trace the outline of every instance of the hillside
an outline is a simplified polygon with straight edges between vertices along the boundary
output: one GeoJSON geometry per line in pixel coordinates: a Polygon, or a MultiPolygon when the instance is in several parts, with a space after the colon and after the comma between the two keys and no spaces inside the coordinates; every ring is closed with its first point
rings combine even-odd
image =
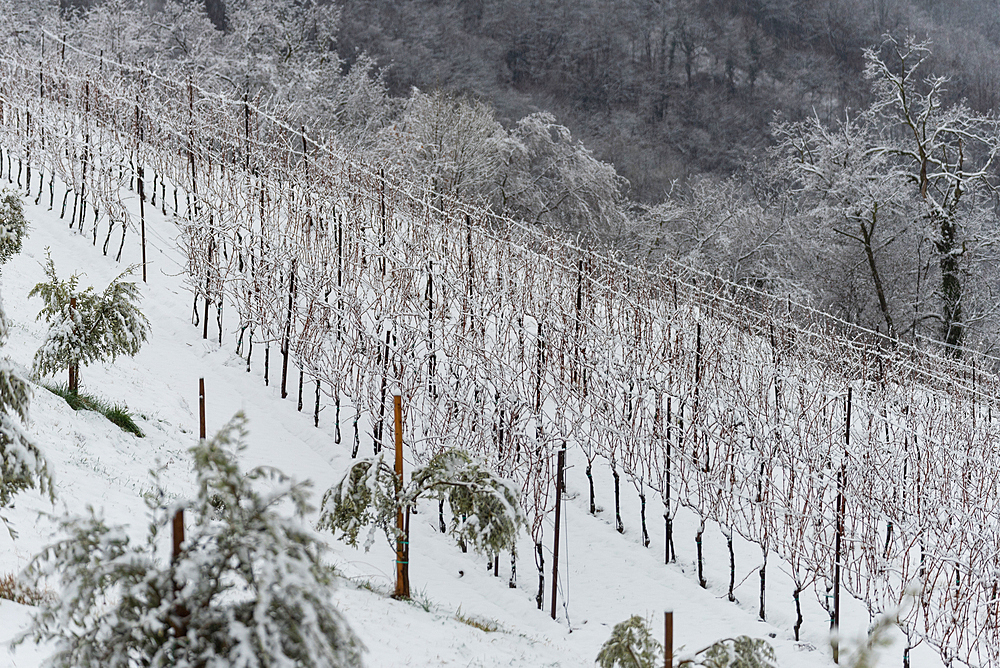
{"type": "MultiPolygon", "coordinates": [[[[26,190],[35,227],[29,248],[6,273],[5,294],[24,295],[41,274],[32,264],[48,244],[60,268],[84,267],[105,281],[144,250],[153,263],[146,299],[155,338],[137,360],[83,376],[116,397],[123,387],[153,441],[162,418],[163,456],[179,463],[197,377],[207,378],[215,428],[242,405],[251,416],[255,455],[327,489],[354,459],[391,447],[386,404],[394,388],[405,396],[404,452],[413,468],[447,447],[460,447],[514,482],[530,525],[516,546],[517,588],[505,588],[507,554],[499,555],[501,579],[483,574],[484,558],[460,551],[435,532],[435,508],[419,507],[413,537],[415,584],[440,604],[495,619],[536,643],[523,661],[591,662],[608,626],[634,612],[672,607],[693,624],[677,630],[691,648],[734,632],[773,638],[783,667],[823,662],[831,595],[845,598],[840,621],[846,633],[903,604],[899,619],[913,662],[929,653],[986,666],[996,654],[992,571],[997,428],[992,419],[997,380],[982,370],[990,358],[949,359],[868,331],[797,302],[674,263],[657,273],[391,176],[315,139],[278,112],[131,64],[118,65],[70,44],[38,64],[13,50],[5,73],[2,176],[26,190]],[[550,559],[557,454],[564,447],[570,462],[568,494],[558,633],[533,606],[548,597],[534,582],[550,559]],[[980,517],[982,529],[971,542],[963,517],[980,517]],[[424,581],[416,568],[424,544],[431,556],[424,581]],[[318,397],[320,429],[312,427],[313,391],[318,397]],[[157,194],[141,206],[135,190],[157,194]],[[753,622],[754,612],[776,627],[753,622]]],[[[40,437],[61,442],[52,455],[58,466],[116,477],[119,469],[136,471],[122,492],[94,483],[123,516],[142,486],[127,446],[86,451],[106,430],[74,432],[40,399],[40,437]]],[[[19,326],[9,351],[23,365],[42,336],[30,301],[8,308],[19,326]]],[[[365,558],[334,543],[344,573],[365,578],[393,562],[388,549],[365,558]]],[[[409,637],[385,643],[382,622],[361,622],[374,661],[398,662],[409,637]]],[[[387,608],[415,615],[421,611],[359,592],[358,617],[372,621],[387,608]]],[[[443,660],[469,661],[478,651],[462,630],[443,660]]],[[[429,653],[439,651],[436,633],[419,633],[429,653]]]]}

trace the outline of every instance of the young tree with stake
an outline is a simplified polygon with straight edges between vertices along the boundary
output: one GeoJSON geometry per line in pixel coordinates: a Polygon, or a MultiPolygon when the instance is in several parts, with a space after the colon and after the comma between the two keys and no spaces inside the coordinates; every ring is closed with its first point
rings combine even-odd
{"type": "Polygon", "coordinates": [[[59,522],[66,537],[44,549],[31,563],[26,574],[37,587],[41,582],[61,584],[61,597],[44,600],[29,629],[18,641],[55,642],[56,651],[47,664],[59,668],[86,666],[124,668],[139,665],[163,668],[230,665],[360,668],[363,646],[333,603],[331,574],[321,558],[325,548],[308,526],[304,517],[310,512],[308,484],[296,482],[274,468],[259,467],[243,473],[236,458],[245,447],[247,419],[239,412],[215,437],[192,448],[198,491],[196,497],[166,506],[167,491],[157,479],[147,502],[153,518],[144,544],[134,544],[122,526],[109,526],[92,508],[84,518],[66,517],[59,522]],[[167,563],[157,555],[158,534],[170,525],[176,509],[184,508],[190,524],[179,553],[167,563]],[[291,517],[283,510],[290,504],[291,517]]]}
{"type": "MultiPolygon", "coordinates": [[[[609,639],[603,645],[595,660],[600,668],[654,668],[664,665],[664,647],[654,637],[646,621],[641,617],[635,615],[615,626],[609,639]]],[[[765,640],[743,636],[722,639],[695,652],[687,652],[680,656],[676,665],[680,668],[777,668],[776,657],[773,647],[765,640]]]]}
{"type": "Polygon", "coordinates": [[[507,481],[501,478],[480,462],[459,449],[449,449],[431,457],[427,465],[413,471],[409,484],[397,485],[398,476],[381,453],[377,457],[356,461],[342,480],[324,494],[318,527],[336,533],[351,546],[357,546],[360,533],[366,526],[370,529],[363,545],[367,551],[373,543],[376,530],[381,529],[393,546],[400,537],[396,521],[399,510],[414,506],[420,497],[425,496],[445,500],[450,507],[453,517],[448,531],[457,541],[469,544],[483,554],[495,554],[514,547],[519,529],[527,522],[519,503],[519,492],[507,481]]]}

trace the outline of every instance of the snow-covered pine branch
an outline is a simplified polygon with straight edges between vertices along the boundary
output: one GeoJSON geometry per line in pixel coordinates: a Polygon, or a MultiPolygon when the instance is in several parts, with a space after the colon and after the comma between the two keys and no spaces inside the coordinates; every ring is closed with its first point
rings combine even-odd
{"type": "MultiPolygon", "coordinates": [[[[31,396],[31,386],[18,372],[8,358],[2,357],[0,361],[0,508],[9,506],[14,495],[28,489],[36,489],[53,497],[52,478],[47,463],[38,446],[23,427],[28,421],[31,396]]],[[[20,250],[26,226],[19,196],[8,192],[0,198],[0,265],[20,250]]],[[[9,335],[9,324],[0,298],[0,351],[9,335]]]]}
{"type": "Polygon", "coordinates": [[[414,505],[423,496],[447,500],[453,516],[449,532],[460,542],[467,542],[483,553],[494,554],[513,548],[519,530],[526,522],[519,501],[519,493],[511,484],[461,450],[450,449],[433,456],[426,466],[414,470],[409,483],[399,487],[397,474],[384,461],[384,451],[374,458],[359,460],[348,471],[344,478],[324,495],[318,527],[335,532],[340,530],[343,540],[356,547],[360,531],[366,527],[370,528],[365,545],[366,550],[371,546],[375,529],[382,529],[391,545],[399,538],[395,523],[398,511],[414,505]]]}
{"type": "Polygon", "coordinates": [[[411,481],[411,492],[446,500],[452,513],[452,521],[449,531],[459,542],[470,544],[481,553],[494,554],[514,548],[518,532],[527,522],[519,500],[519,493],[510,482],[502,478],[487,467],[483,461],[475,459],[460,449],[450,449],[433,456],[426,466],[414,471],[411,481]]]}

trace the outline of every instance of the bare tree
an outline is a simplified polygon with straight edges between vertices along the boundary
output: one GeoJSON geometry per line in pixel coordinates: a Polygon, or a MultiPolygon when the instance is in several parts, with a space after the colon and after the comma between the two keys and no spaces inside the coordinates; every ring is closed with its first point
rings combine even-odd
{"type": "Polygon", "coordinates": [[[943,102],[947,77],[923,77],[922,66],[931,54],[930,46],[911,37],[900,43],[888,36],[879,50],[865,50],[866,76],[871,80],[876,98],[870,112],[885,123],[878,150],[899,163],[914,194],[918,195],[927,236],[933,243],[939,271],[941,311],[940,315],[941,339],[950,350],[957,354],[966,342],[969,325],[994,305],[976,304],[974,292],[964,279],[970,270],[980,268],[986,258],[995,259],[990,247],[996,238],[988,222],[992,210],[990,200],[998,183],[993,169],[1000,147],[1000,125],[995,118],[976,113],[963,104],[946,106],[943,102]]]}

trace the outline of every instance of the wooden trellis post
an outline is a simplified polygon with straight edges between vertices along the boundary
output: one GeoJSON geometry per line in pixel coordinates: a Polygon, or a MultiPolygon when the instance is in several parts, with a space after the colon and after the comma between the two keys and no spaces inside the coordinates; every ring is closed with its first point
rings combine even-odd
{"type": "Polygon", "coordinates": [[[289,352],[291,341],[292,325],[295,296],[296,260],[292,258],[289,276],[288,301],[288,305],[285,326],[285,331],[281,349],[282,356],[281,399],[287,398],[288,394],[287,389],[287,376],[289,352]]]}
{"type": "Polygon", "coordinates": [[[553,553],[552,582],[551,609],[551,615],[552,619],[556,619],[557,600],[558,568],[560,533],[561,506],[565,457],[566,452],[565,443],[563,448],[559,450],[557,458],[556,500],[555,509],[555,523],[553,553]]]}
{"type": "Polygon", "coordinates": [[[667,610],[664,614],[665,625],[664,632],[664,664],[665,668],[672,668],[673,664],[673,610],[667,610]]]}
{"type": "Polygon", "coordinates": [[[852,389],[849,385],[846,402],[845,433],[845,445],[844,456],[838,476],[838,491],[836,505],[836,524],[834,578],[834,607],[831,626],[831,630],[834,638],[832,651],[834,662],[839,664],[840,591],[842,547],[846,506],[844,489],[846,484],[846,459],[850,443],[852,399],[852,389]]]}
{"type": "MultiPolygon", "coordinates": [[[[137,100],[135,108],[136,112],[136,138],[137,140],[135,157],[136,161],[137,183],[140,211],[141,252],[142,272],[143,282],[147,283],[146,233],[145,228],[145,200],[144,177],[144,169],[141,163],[140,158],[141,143],[144,139],[143,127],[141,121],[141,115],[137,95],[137,100]]],[[[154,197],[155,195],[155,182],[154,184],[154,197]]]]}

